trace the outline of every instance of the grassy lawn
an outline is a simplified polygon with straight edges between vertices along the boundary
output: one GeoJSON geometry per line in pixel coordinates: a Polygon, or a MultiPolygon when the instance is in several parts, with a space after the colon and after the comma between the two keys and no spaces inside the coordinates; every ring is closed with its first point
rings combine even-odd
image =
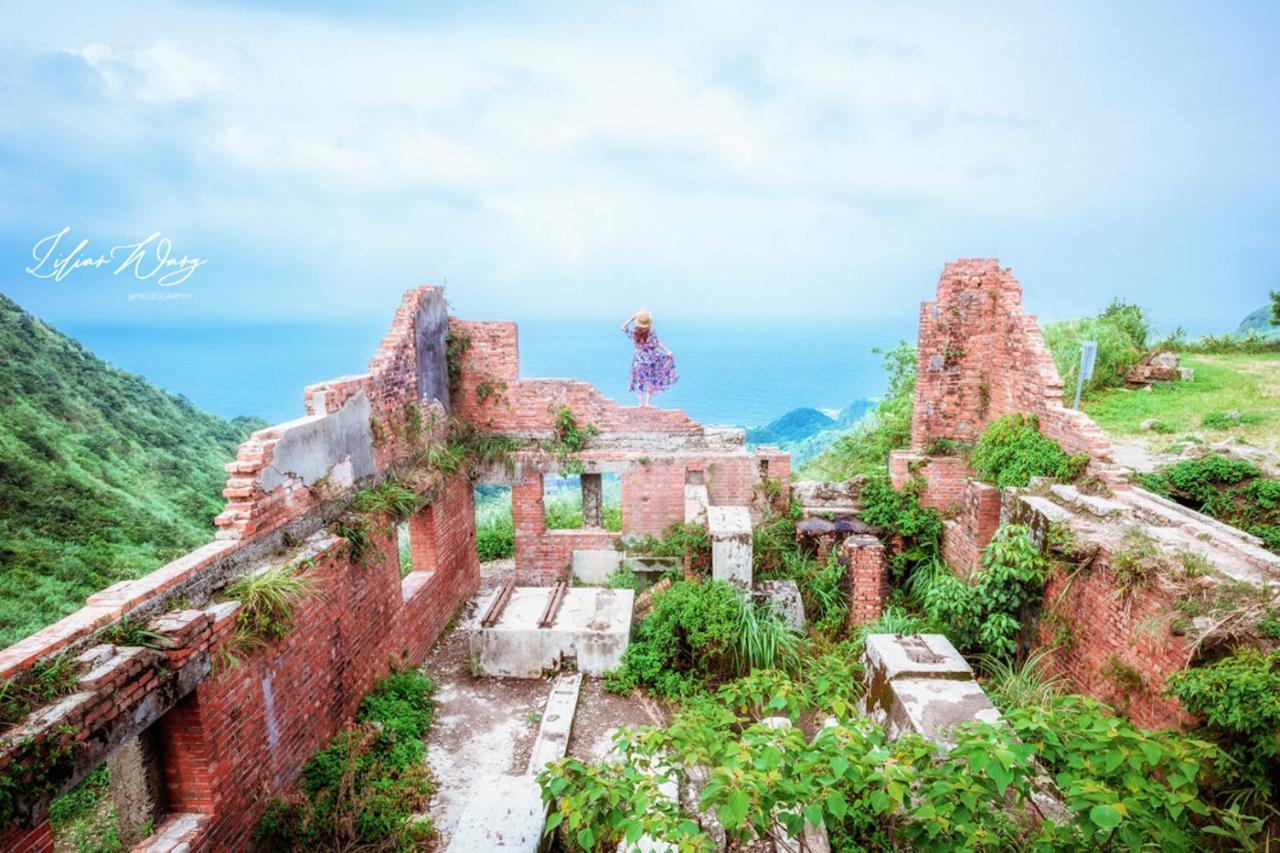
{"type": "Polygon", "coordinates": [[[1238,438],[1257,446],[1280,451],[1280,354],[1235,355],[1187,355],[1182,357],[1182,365],[1195,369],[1193,382],[1158,383],[1150,390],[1106,389],[1087,398],[1082,407],[1110,436],[1138,439],[1140,443],[1155,447],[1167,445],[1172,437],[1194,434],[1209,442],[1238,438]],[[1206,416],[1219,415],[1236,410],[1243,416],[1240,424],[1226,428],[1206,427],[1203,422],[1206,416]],[[1153,418],[1161,422],[1161,432],[1141,431],[1138,424],[1153,418]]]}

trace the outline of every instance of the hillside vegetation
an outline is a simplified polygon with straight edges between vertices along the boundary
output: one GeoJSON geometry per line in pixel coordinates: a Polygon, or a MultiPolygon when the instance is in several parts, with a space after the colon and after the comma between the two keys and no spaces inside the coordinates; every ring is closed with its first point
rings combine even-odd
{"type": "Polygon", "coordinates": [[[224,464],[234,456],[238,443],[261,422],[241,418],[230,423],[196,409],[189,401],[156,388],[138,376],[117,370],[0,295],[0,648],[81,607],[86,596],[118,580],[140,576],[212,538],[211,520],[223,507],[224,464]]]}

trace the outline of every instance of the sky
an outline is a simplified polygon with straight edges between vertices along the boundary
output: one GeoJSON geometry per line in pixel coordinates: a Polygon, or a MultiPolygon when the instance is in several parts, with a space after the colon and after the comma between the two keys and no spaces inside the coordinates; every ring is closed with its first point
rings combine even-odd
{"type": "Polygon", "coordinates": [[[786,321],[909,318],[932,292],[944,262],[959,257],[999,257],[1023,282],[1026,303],[1046,321],[1093,312],[1118,295],[1197,331],[1228,330],[1280,285],[1280,3],[746,3],[736,2],[387,4],[258,2],[117,3],[7,2],[0,14],[0,290],[47,320],[164,324],[388,317],[405,287],[445,282],[455,312],[473,318],[623,318],[641,306],[661,316],[786,321]],[[130,267],[126,248],[102,264],[48,279],[53,260],[85,239],[87,259],[156,235],[130,267]],[[151,274],[164,237],[169,258],[204,261],[151,274]]]}

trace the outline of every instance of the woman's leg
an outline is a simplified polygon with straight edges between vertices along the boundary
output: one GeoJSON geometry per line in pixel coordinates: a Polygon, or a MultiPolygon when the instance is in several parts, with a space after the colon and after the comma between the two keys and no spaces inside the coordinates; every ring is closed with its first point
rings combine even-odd
{"type": "Polygon", "coordinates": [[[643,392],[637,392],[637,405],[643,408],[644,402],[644,396],[643,392]]]}

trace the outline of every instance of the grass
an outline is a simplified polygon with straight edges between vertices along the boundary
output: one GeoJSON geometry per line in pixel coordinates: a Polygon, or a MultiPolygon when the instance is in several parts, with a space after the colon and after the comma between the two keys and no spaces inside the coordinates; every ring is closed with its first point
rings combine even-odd
{"type": "Polygon", "coordinates": [[[247,575],[228,587],[226,596],[239,600],[241,607],[237,617],[236,644],[247,651],[269,642],[283,639],[292,627],[296,604],[310,593],[312,586],[310,581],[299,575],[297,567],[290,565],[274,567],[263,572],[247,575]]]}
{"type": "Polygon", "coordinates": [[[1157,383],[1150,392],[1120,388],[1105,389],[1088,396],[1081,406],[1110,436],[1132,439],[1157,449],[1170,445],[1170,436],[1140,430],[1140,424],[1149,419],[1159,420],[1163,432],[1196,435],[1208,442],[1237,439],[1271,450],[1280,450],[1280,354],[1185,355],[1181,365],[1194,369],[1194,381],[1157,383]],[[1243,416],[1239,424],[1223,420],[1222,414],[1236,410],[1243,416]]]}
{"type": "Polygon", "coordinates": [[[49,819],[58,850],[72,850],[78,853],[112,853],[123,850],[109,788],[110,784],[107,765],[102,763],[65,795],[52,802],[49,809],[49,819]]]}
{"type": "Polygon", "coordinates": [[[238,443],[261,422],[224,421],[196,409],[187,399],[161,391],[140,377],[113,368],[0,295],[0,511],[0,646],[6,646],[81,607],[87,596],[119,580],[138,577],[212,539],[212,518],[224,508],[225,463],[234,457],[238,443]]]}

